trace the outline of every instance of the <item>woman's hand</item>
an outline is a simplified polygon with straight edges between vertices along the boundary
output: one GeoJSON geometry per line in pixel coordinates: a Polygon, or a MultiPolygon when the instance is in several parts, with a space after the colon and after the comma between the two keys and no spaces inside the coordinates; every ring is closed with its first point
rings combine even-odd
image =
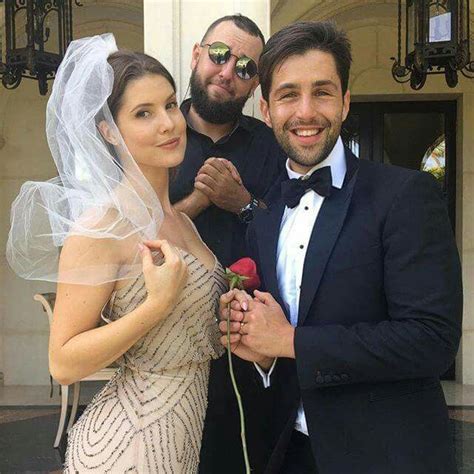
{"type": "Polygon", "coordinates": [[[148,294],[146,302],[150,307],[160,309],[160,319],[167,315],[179,296],[186,282],[188,274],[187,270],[187,266],[181,254],[178,249],[171,245],[165,240],[154,240],[152,241],[144,241],[141,248],[144,278],[148,294]],[[163,254],[164,260],[161,265],[156,265],[153,261],[152,250],[159,251],[163,254]],[[168,311],[162,311],[165,307],[168,311]]]}
{"type": "Polygon", "coordinates": [[[269,369],[273,363],[274,358],[267,357],[257,352],[250,349],[242,343],[243,326],[242,323],[245,317],[245,313],[253,304],[253,299],[249,294],[242,290],[234,289],[220,296],[220,314],[221,320],[219,324],[219,328],[222,334],[220,341],[223,346],[227,348],[227,317],[229,313],[228,305],[230,304],[230,348],[232,353],[244,360],[257,363],[265,370],[269,369]]]}

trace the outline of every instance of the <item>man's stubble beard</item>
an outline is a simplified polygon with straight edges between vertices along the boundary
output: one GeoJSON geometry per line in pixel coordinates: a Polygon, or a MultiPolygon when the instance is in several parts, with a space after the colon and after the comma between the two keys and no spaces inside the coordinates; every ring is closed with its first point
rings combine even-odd
{"type": "MultiPolygon", "coordinates": [[[[338,123],[331,123],[328,121],[329,126],[326,126],[324,130],[328,132],[321,148],[317,148],[314,152],[310,148],[306,153],[301,151],[292,145],[289,136],[292,132],[285,127],[273,130],[279,144],[291,160],[301,166],[311,168],[323,162],[329,155],[333,149],[339,137],[342,124],[342,120],[338,123]]],[[[316,125],[311,123],[306,125],[316,125]]]]}
{"type": "Polygon", "coordinates": [[[242,97],[231,100],[221,101],[214,100],[210,98],[204,85],[194,69],[192,72],[190,80],[191,100],[194,109],[202,119],[210,123],[216,124],[235,123],[241,117],[243,108],[249,97],[249,96],[242,97]]]}

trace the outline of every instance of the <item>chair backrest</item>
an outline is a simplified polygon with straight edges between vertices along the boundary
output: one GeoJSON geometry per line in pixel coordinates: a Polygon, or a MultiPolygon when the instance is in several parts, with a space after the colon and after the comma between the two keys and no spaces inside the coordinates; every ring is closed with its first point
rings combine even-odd
{"type": "Polygon", "coordinates": [[[49,293],[38,293],[33,296],[33,299],[41,303],[44,311],[47,313],[49,323],[51,326],[53,315],[53,313],[56,296],[56,292],[51,292],[49,293]]]}

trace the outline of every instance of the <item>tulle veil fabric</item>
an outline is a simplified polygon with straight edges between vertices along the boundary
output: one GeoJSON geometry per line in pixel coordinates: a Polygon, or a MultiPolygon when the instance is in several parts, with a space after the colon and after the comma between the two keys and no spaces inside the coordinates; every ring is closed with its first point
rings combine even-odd
{"type": "Polygon", "coordinates": [[[143,271],[138,245],[142,239],[155,239],[163,219],[163,213],[158,197],[128,151],[110,112],[107,102],[113,87],[113,71],[107,60],[108,56],[118,50],[112,33],[72,41],[57,72],[47,107],[46,132],[49,146],[58,171],[58,176],[46,182],[25,182],[12,205],[10,230],[7,245],[7,260],[14,271],[25,279],[95,285],[137,276],[143,271]],[[59,254],[67,239],[74,237],[82,239],[81,251],[71,267],[58,269],[59,254]],[[111,245],[118,245],[122,253],[120,260],[103,258],[97,264],[91,257],[98,239],[108,239],[111,245]],[[98,127],[102,121],[107,124],[114,139],[113,147],[105,141],[98,127]]]}

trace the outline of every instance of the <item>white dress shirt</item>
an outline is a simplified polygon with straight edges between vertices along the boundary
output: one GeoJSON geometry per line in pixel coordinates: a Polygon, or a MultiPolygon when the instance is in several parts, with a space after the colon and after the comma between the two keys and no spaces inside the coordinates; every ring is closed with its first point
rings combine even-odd
{"type": "MultiPolygon", "coordinates": [[[[293,326],[297,327],[301,284],[306,253],[314,225],[325,198],[310,189],[302,197],[299,204],[293,208],[285,208],[281,223],[277,251],[276,269],[279,291],[293,326]]],[[[331,166],[332,186],[340,189],[343,184],[346,172],[346,165],[344,149],[340,136],[333,149],[327,158],[309,171],[305,176],[309,176],[316,170],[325,166],[331,166]]],[[[302,403],[300,404],[295,425],[295,429],[307,435],[308,431],[302,403]]],[[[275,365],[276,359],[267,374],[256,364],[257,369],[262,376],[265,388],[270,385],[270,376],[275,365]]],[[[286,166],[289,178],[299,178],[303,176],[290,168],[289,160],[287,160],[286,166]]]]}

